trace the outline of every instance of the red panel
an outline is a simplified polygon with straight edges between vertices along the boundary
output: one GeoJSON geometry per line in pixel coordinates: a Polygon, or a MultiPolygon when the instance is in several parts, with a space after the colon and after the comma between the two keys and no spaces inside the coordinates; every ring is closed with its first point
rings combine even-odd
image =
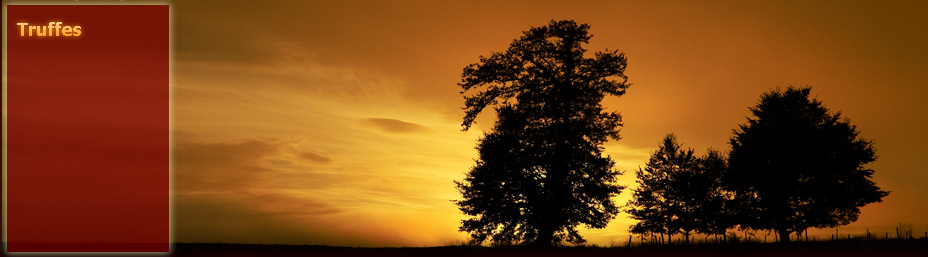
{"type": "Polygon", "coordinates": [[[169,247],[169,7],[165,5],[86,5],[82,6],[26,5],[8,5],[7,9],[8,85],[7,91],[8,123],[7,218],[8,252],[167,252],[169,247]],[[81,26],[81,36],[20,37],[19,21],[43,27],[54,21],[62,22],[61,26],[81,26]]]}

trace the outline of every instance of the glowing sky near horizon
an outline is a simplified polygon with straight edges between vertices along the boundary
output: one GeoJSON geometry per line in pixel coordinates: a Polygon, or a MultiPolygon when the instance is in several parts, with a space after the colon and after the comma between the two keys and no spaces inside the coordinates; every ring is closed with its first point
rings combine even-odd
{"type": "MultiPolygon", "coordinates": [[[[877,227],[899,223],[928,224],[928,176],[917,164],[926,159],[927,138],[920,131],[928,124],[925,80],[928,55],[928,3],[878,2],[611,1],[178,1],[173,3],[174,27],[173,93],[175,242],[205,242],[316,244],[359,246],[430,246],[450,244],[467,238],[456,230],[463,216],[450,201],[459,198],[452,181],[462,179],[476,157],[475,141],[493,122],[493,113],[482,114],[474,130],[461,132],[463,98],[457,85],[463,67],[494,51],[502,51],[525,30],[558,19],[572,19],[592,25],[590,52],[616,48],[629,58],[627,74],[632,85],[625,97],[606,99],[605,105],[624,114],[623,140],[606,143],[606,151],[626,173],[619,183],[634,187],[634,173],[666,133],[674,132],[685,145],[703,153],[709,147],[728,151],[727,140],[762,92],[778,87],[812,85],[812,93],[834,112],[839,110],[861,130],[863,137],[874,140],[880,158],[871,165],[877,185],[893,192],[882,202],[865,207],[859,220],[849,227],[877,227]]],[[[607,245],[628,237],[627,227],[633,223],[623,212],[608,228],[581,232],[592,243],[607,245]]],[[[615,200],[623,205],[631,194],[626,190],[615,200]]]]}

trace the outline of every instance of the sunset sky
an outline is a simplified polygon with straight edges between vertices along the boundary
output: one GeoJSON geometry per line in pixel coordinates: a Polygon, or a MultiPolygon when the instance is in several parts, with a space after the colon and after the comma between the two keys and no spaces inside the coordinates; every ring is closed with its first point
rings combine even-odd
{"type": "MultiPolygon", "coordinates": [[[[777,87],[812,86],[812,93],[833,111],[842,111],[867,139],[873,139],[880,158],[868,167],[875,169],[874,182],[892,193],[881,202],[864,207],[860,219],[845,229],[891,230],[898,222],[914,224],[919,236],[928,226],[928,174],[921,165],[928,158],[924,130],[928,123],[928,64],[928,1],[725,1],[174,1],[171,6],[174,20],[173,99],[174,176],[174,239],[178,242],[276,243],[360,246],[434,246],[451,244],[467,238],[456,230],[463,216],[450,200],[460,199],[452,181],[462,179],[476,158],[475,140],[494,123],[494,112],[483,113],[472,131],[461,132],[463,99],[457,86],[463,67],[492,52],[505,50],[524,30],[563,18],[591,24],[590,52],[616,48],[628,56],[627,74],[632,85],[622,98],[608,98],[604,104],[624,116],[623,140],[606,143],[606,151],[626,173],[619,182],[634,188],[634,171],[644,163],[666,133],[676,133],[681,142],[703,154],[708,147],[727,151],[732,130],[748,116],[761,93],[777,87]]],[[[626,240],[631,221],[623,212],[606,229],[581,231],[591,243],[605,245],[626,240]]],[[[628,189],[614,200],[623,205],[631,197],[628,189]]]]}

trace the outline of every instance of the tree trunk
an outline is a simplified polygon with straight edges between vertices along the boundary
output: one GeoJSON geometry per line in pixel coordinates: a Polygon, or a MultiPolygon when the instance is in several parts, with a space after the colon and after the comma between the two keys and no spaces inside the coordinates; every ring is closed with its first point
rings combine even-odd
{"type": "Polygon", "coordinates": [[[547,194],[544,204],[542,208],[543,212],[540,221],[542,222],[539,232],[538,239],[535,245],[541,247],[549,247],[558,242],[554,242],[554,234],[559,231],[559,227],[554,224],[561,224],[565,204],[568,200],[570,192],[566,181],[569,171],[569,160],[564,159],[563,156],[569,156],[569,145],[566,145],[566,135],[565,122],[569,120],[570,116],[566,112],[553,116],[561,118],[552,125],[554,132],[554,140],[553,153],[551,156],[551,166],[547,170],[544,189],[547,194]]]}
{"type": "Polygon", "coordinates": [[[540,229],[539,234],[535,241],[532,245],[536,247],[548,247],[552,246],[553,240],[554,230],[548,225],[542,225],[544,226],[540,229]]]}
{"type": "Polygon", "coordinates": [[[790,241],[790,232],[786,229],[778,229],[778,231],[780,242],[785,243],[789,243],[790,241]]]}
{"type": "Polygon", "coordinates": [[[532,245],[536,247],[548,247],[552,246],[553,237],[549,235],[549,236],[538,235],[540,236],[537,239],[532,245]]]}

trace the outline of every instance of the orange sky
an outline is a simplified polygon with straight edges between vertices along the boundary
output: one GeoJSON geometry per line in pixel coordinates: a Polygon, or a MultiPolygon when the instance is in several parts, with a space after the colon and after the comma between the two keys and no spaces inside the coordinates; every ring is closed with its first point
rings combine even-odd
{"type": "MultiPolygon", "coordinates": [[[[840,110],[861,130],[864,137],[875,141],[880,159],[871,165],[877,185],[893,192],[880,203],[865,207],[859,220],[846,228],[878,230],[901,222],[915,224],[918,231],[928,230],[928,174],[917,165],[926,157],[927,138],[920,129],[928,125],[925,81],[928,56],[928,6],[927,2],[725,1],[504,1],[177,1],[171,6],[174,17],[174,169],[175,241],[185,242],[289,243],[364,246],[433,246],[453,243],[467,238],[456,230],[462,216],[450,200],[459,198],[452,181],[461,179],[476,157],[475,140],[493,121],[493,115],[484,114],[471,132],[460,132],[463,101],[457,86],[463,67],[494,51],[503,51],[522,31],[555,19],[572,19],[592,25],[590,50],[619,49],[630,59],[627,74],[633,86],[619,99],[607,99],[606,106],[622,111],[626,125],[620,141],[607,143],[607,151],[617,162],[617,168],[628,171],[619,182],[634,187],[634,169],[643,165],[664,134],[674,131],[685,145],[703,153],[708,146],[728,151],[727,140],[762,92],[780,86],[813,86],[812,93],[833,110],[840,110]]],[[[582,231],[591,243],[606,245],[626,239],[631,221],[622,214],[605,229],[582,231]]],[[[628,189],[615,200],[623,204],[630,198],[628,189]]]]}

